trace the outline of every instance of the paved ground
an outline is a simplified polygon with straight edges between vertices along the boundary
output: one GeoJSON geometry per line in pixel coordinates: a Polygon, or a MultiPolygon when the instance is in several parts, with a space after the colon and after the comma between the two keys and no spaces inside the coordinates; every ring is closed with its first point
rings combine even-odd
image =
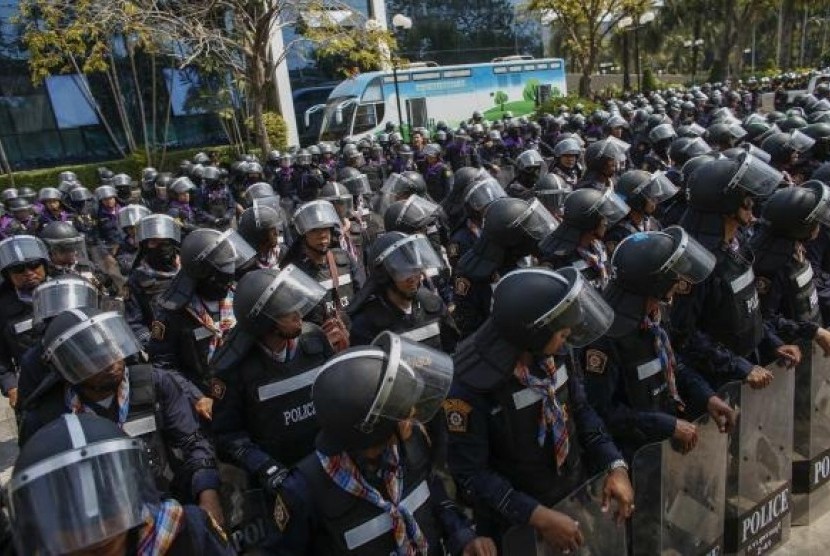
{"type": "MultiPolygon", "coordinates": [[[[787,556],[826,556],[830,551],[830,512],[809,527],[796,527],[792,529],[791,537],[788,543],[775,552],[776,555],[787,556]]],[[[17,454],[16,429],[14,414],[8,405],[6,398],[0,397],[0,484],[5,484],[10,477],[14,460],[17,454]]]]}

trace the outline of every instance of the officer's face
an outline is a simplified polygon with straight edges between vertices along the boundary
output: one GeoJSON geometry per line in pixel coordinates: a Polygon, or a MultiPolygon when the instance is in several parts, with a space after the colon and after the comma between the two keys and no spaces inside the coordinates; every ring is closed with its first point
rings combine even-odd
{"type": "Polygon", "coordinates": [[[269,250],[274,248],[278,246],[279,240],[279,231],[275,228],[273,228],[268,231],[268,235],[265,242],[265,247],[269,250]]]}
{"type": "Polygon", "coordinates": [[[571,154],[567,154],[560,157],[560,161],[563,167],[568,168],[572,168],[576,165],[577,159],[577,155],[571,154]]]}
{"type": "Polygon", "coordinates": [[[125,362],[122,360],[111,365],[95,375],[80,384],[80,388],[86,397],[93,399],[100,399],[114,393],[123,380],[125,369],[125,362]]]}
{"type": "Polygon", "coordinates": [[[655,212],[657,205],[654,201],[650,199],[646,199],[644,206],[644,214],[649,215],[651,215],[655,212]]]}
{"type": "Polygon", "coordinates": [[[543,349],[543,354],[547,356],[554,355],[560,352],[564,347],[571,332],[571,328],[564,328],[554,333],[543,349]]]}
{"type": "Polygon", "coordinates": [[[421,282],[421,274],[413,274],[413,275],[400,279],[395,279],[394,283],[397,290],[408,298],[413,299],[417,292],[421,282]]]}
{"type": "Polygon", "coordinates": [[[314,250],[323,253],[327,251],[331,243],[331,230],[327,228],[322,229],[317,229],[307,232],[306,236],[306,242],[309,247],[314,250]]]}
{"type": "Polygon", "coordinates": [[[60,201],[58,200],[49,200],[44,202],[44,205],[49,212],[56,213],[59,211],[60,207],[60,201]]]}
{"type": "Polygon", "coordinates": [[[69,247],[64,247],[62,248],[53,248],[50,257],[53,264],[61,266],[72,265],[78,262],[79,257],[76,249],[69,247]]]}
{"type": "Polygon", "coordinates": [[[736,218],[741,226],[745,226],[750,224],[754,219],[753,215],[752,210],[754,206],[754,200],[750,197],[746,197],[743,202],[741,206],[738,210],[736,214],[736,218]]]}
{"type": "Polygon", "coordinates": [[[101,203],[104,207],[110,209],[115,207],[117,203],[117,199],[114,197],[109,197],[107,198],[102,200],[101,203]]]}
{"type": "Polygon", "coordinates": [[[299,312],[295,312],[290,314],[277,318],[275,322],[275,326],[271,333],[275,335],[279,338],[286,339],[292,339],[296,338],[301,334],[303,321],[299,312]]]}
{"type": "Polygon", "coordinates": [[[10,266],[7,274],[15,289],[20,290],[32,290],[45,280],[46,272],[44,265],[37,262],[10,266]]]}
{"type": "Polygon", "coordinates": [[[603,160],[602,173],[604,176],[609,177],[613,176],[617,170],[617,161],[612,158],[604,158],[603,160]]]}
{"type": "Polygon", "coordinates": [[[182,192],[177,195],[177,201],[180,203],[189,203],[190,199],[190,194],[187,192],[182,192]]]}
{"type": "Polygon", "coordinates": [[[623,129],[622,127],[615,127],[611,129],[610,135],[617,138],[621,138],[623,129]]]}

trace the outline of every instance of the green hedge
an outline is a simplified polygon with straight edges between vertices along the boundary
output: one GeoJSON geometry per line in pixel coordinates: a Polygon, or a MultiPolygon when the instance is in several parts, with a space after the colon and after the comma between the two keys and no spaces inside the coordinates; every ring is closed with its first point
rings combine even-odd
{"type": "Polygon", "coordinates": [[[569,95],[565,97],[554,97],[545,102],[536,110],[535,115],[537,118],[543,114],[547,113],[557,115],[559,106],[566,106],[569,112],[572,112],[573,108],[576,104],[583,104],[583,112],[586,116],[602,106],[590,99],[574,95],[569,95]]]}
{"type": "MultiPolygon", "coordinates": [[[[43,187],[56,187],[58,183],[58,175],[65,170],[75,172],[81,182],[91,189],[98,185],[97,168],[102,167],[107,167],[115,173],[125,173],[136,179],[140,177],[142,169],[147,166],[145,154],[141,151],[121,160],[105,161],[79,165],[52,167],[14,173],[14,182],[16,187],[28,186],[38,190],[43,187]]],[[[220,145],[170,151],[166,153],[163,168],[156,168],[160,171],[176,171],[182,161],[191,159],[197,152],[217,151],[220,155],[220,159],[229,161],[235,158],[233,148],[228,145],[220,145]]],[[[0,190],[10,186],[10,180],[8,175],[0,175],[0,190]]]]}

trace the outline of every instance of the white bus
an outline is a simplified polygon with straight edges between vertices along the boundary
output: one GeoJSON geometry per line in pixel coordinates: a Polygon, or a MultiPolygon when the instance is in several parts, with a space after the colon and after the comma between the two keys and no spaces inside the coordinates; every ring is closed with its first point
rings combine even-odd
{"type": "Polygon", "coordinates": [[[431,128],[440,120],[452,127],[470,118],[474,111],[480,111],[485,119],[493,121],[501,118],[505,111],[517,117],[529,114],[548,98],[567,95],[564,60],[560,59],[535,59],[523,56],[496,59],[489,63],[443,66],[432,63],[415,64],[396,70],[368,72],[342,82],[331,92],[325,105],[316,105],[305,112],[305,123],[308,128],[312,114],[323,112],[319,138],[322,142],[337,142],[350,137],[373,135],[384,131],[387,121],[399,125],[405,130],[420,127],[431,128]]]}

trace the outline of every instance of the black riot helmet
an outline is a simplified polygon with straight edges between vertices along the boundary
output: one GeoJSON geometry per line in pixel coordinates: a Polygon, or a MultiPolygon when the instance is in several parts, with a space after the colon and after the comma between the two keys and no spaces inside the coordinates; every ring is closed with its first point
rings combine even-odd
{"type": "Polygon", "coordinates": [[[242,276],[236,286],[233,304],[238,328],[256,338],[260,338],[274,327],[279,318],[297,313],[303,317],[321,302],[327,291],[316,281],[294,265],[290,264],[281,270],[274,268],[253,270],[242,276]]]}
{"type": "Polygon", "coordinates": [[[540,153],[534,149],[530,149],[520,153],[516,159],[516,167],[520,172],[535,173],[538,175],[542,168],[544,161],[540,153]]]}
{"type": "Polygon", "coordinates": [[[538,242],[556,229],[557,223],[549,211],[536,198],[529,202],[520,199],[507,197],[495,200],[487,208],[482,227],[483,234],[493,243],[503,248],[532,253],[538,251],[538,242]]]}
{"type": "Polygon", "coordinates": [[[650,201],[656,205],[671,198],[678,192],[678,188],[671,181],[664,172],[651,173],[641,170],[631,170],[621,175],[615,187],[617,194],[634,210],[640,213],[647,213],[647,202],[650,201]]]}
{"type": "Polygon", "coordinates": [[[619,164],[624,161],[630,148],[629,144],[612,136],[595,142],[588,146],[585,152],[585,161],[588,169],[597,172],[602,170],[608,159],[613,160],[619,164]]]}
{"type": "Polygon", "coordinates": [[[195,280],[206,279],[218,273],[232,276],[237,269],[252,259],[256,254],[249,244],[235,231],[231,230],[224,232],[212,229],[201,228],[193,231],[184,238],[181,250],[181,267],[182,273],[195,280]]]}
{"type": "Polygon", "coordinates": [[[118,227],[123,230],[124,228],[133,227],[145,216],[149,216],[151,212],[148,208],[141,205],[132,204],[122,207],[118,210],[117,219],[118,227]]]}
{"type": "Polygon", "coordinates": [[[661,231],[639,232],[629,235],[618,244],[611,261],[612,271],[612,283],[628,292],[658,299],[664,299],[676,283],[682,280],[691,284],[696,284],[702,281],[711,273],[716,261],[713,255],[679,226],[671,226],[661,231]]]}
{"type": "Polygon", "coordinates": [[[566,328],[571,330],[568,341],[574,347],[584,347],[600,337],[609,329],[613,319],[613,312],[603,300],[600,294],[574,269],[570,267],[555,271],[544,268],[530,268],[516,270],[507,274],[499,281],[494,290],[491,318],[494,327],[505,340],[516,347],[533,352],[540,352],[557,332],[566,328]]]}
{"type": "Polygon", "coordinates": [[[427,423],[439,410],[450,387],[453,373],[453,364],[449,355],[389,332],[382,332],[371,345],[351,348],[338,354],[322,366],[312,388],[312,396],[321,430],[316,443],[319,450],[327,454],[364,449],[385,444],[395,432],[399,422],[412,419],[421,423],[427,423]]]}
{"type": "Polygon", "coordinates": [[[822,162],[830,159],[830,123],[822,122],[811,124],[799,131],[803,133],[816,141],[811,153],[812,158],[822,162]]]}
{"type": "Polygon", "coordinates": [[[384,214],[384,226],[387,231],[400,231],[406,233],[416,233],[424,230],[436,221],[439,213],[439,206],[433,202],[418,195],[412,195],[406,199],[392,203],[386,210],[384,214]]]}
{"type": "Polygon", "coordinates": [[[533,195],[549,210],[553,213],[558,214],[563,209],[565,197],[572,191],[571,187],[560,175],[553,173],[546,173],[539,178],[533,190],[533,195]]]}
{"type": "Polygon", "coordinates": [[[19,554],[65,554],[87,549],[144,524],[148,515],[155,512],[159,499],[141,440],[130,438],[112,421],[90,414],[64,414],[35,433],[21,449],[7,487],[10,515],[15,545],[19,554]]]}
{"type": "Polygon", "coordinates": [[[408,234],[398,231],[391,231],[380,235],[372,244],[367,262],[372,278],[381,285],[388,284],[392,280],[402,280],[418,274],[431,274],[441,270],[445,265],[426,236],[419,234],[408,234]]]}
{"type": "Polygon", "coordinates": [[[33,325],[37,326],[47,322],[52,318],[68,310],[87,307],[96,309],[100,306],[98,292],[94,286],[86,280],[79,277],[69,276],[46,281],[39,285],[32,293],[33,325]]]}
{"type": "Polygon", "coordinates": [[[419,195],[423,197],[427,197],[427,190],[426,183],[422,175],[416,171],[406,171],[400,174],[401,181],[406,185],[405,189],[410,194],[419,195]]]}
{"type": "Polygon", "coordinates": [[[768,198],[763,207],[762,217],[776,236],[801,241],[809,240],[816,227],[820,224],[830,227],[830,187],[817,180],[810,180],[797,187],[779,189],[768,198]]]}
{"type": "Polygon", "coordinates": [[[88,260],[85,237],[70,222],[56,221],[46,225],[40,233],[40,237],[47,246],[49,251],[50,257],[53,263],[61,265],[68,265],[88,260]]]}
{"type": "Polygon", "coordinates": [[[733,147],[740,140],[746,136],[746,132],[739,124],[715,123],[707,128],[705,137],[708,143],[714,147],[724,150],[733,147]]]}
{"type": "Polygon", "coordinates": [[[730,215],[735,214],[742,205],[746,196],[767,197],[775,190],[782,178],[782,174],[756,157],[746,152],[733,159],[720,159],[707,162],[693,172],[687,182],[687,188],[690,207],[701,212],[730,215]]]}
{"type": "Polygon", "coordinates": [[[30,203],[34,202],[37,196],[37,192],[32,188],[27,186],[22,186],[18,191],[18,196],[26,200],[30,203]]]}
{"type": "Polygon", "coordinates": [[[572,192],[566,196],[563,209],[563,224],[583,232],[595,230],[604,221],[611,227],[618,222],[630,212],[630,207],[617,194],[610,190],[603,192],[588,188],[583,188],[572,192]]]}
{"type": "Polygon", "coordinates": [[[39,263],[45,265],[48,263],[49,259],[47,248],[39,238],[29,235],[21,235],[23,234],[10,237],[0,241],[0,271],[3,275],[21,265],[39,263]]]}
{"type": "Polygon", "coordinates": [[[320,189],[319,198],[328,201],[338,210],[338,214],[343,218],[347,218],[351,217],[354,207],[354,200],[352,195],[348,188],[337,182],[329,181],[320,189]]]}
{"type": "Polygon", "coordinates": [[[274,230],[278,233],[283,228],[285,224],[282,213],[269,206],[257,206],[246,209],[240,216],[238,226],[238,232],[251,246],[258,248],[263,242],[267,241],[274,230]]]}
{"type": "Polygon", "coordinates": [[[793,130],[792,133],[776,133],[769,136],[762,143],[760,148],[770,154],[771,163],[782,165],[790,163],[792,155],[798,153],[803,153],[812,148],[815,143],[814,139],[798,130],[793,130]]]}
{"type": "Polygon", "coordinates": [[[368,177],[357,169],[352,167],[343,167],[338,172],[338,182],[347,188],[353,197],[363,196],[367,196],[372,193],[369,182],[368,177]]]}
{"type": "Polygon", "coordinates": [[[675,166],[680,167],[692,158],[710,153],[712,149],[704,140],[699,137],[680,137],[673,141],[669,149],[668,153],[675,166]]]}
{"type": "Polygon", "coordinates": [[[80,307],[63,312],[54,318],[46,329],[43,338],[43,359],[58,371],[63,379],[74,386],[104,371],[110,366],[137,354],[142,350],[140,345],[123,315],[115,311],[102,312],[94,307],[80,307]]]}

